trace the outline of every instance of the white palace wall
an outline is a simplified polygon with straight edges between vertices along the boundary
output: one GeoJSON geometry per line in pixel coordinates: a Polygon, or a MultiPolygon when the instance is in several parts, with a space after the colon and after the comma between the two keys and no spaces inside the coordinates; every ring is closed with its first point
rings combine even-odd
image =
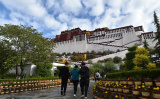
{"type": "Polygon", "coordinates": [[[123,45],[127,45],[125,46],[130,47],[133,45],[137,43],[140,44],[140,42],[134,42],[140,40],[139,36],[138,38],[136,34],[136,33],[132,27],[131,30],[127,32],[125,29],[125,32],[123,34],[123,45]],[[128,44],[131,43],[133,44],[128,44]]]}
{"type": "MultiPolygon", "coordinates": [[[[121,59],[125,58],[126,53],[128,53],[128,50],[126,50],[124,51],[118,52],[113,54],[102,56],[97,58],[91,59],[92,63],[95,63],[101,60],[103,60],[107,58],[114,58],[116,56],[123,58],[121,59]]],[[[89,62],[87,61],[89,60],[85,61],[85,62],[89,62]]]]}
{"type": "MultiPolygon", "coordinates": [[[[136,32],[134,27],[129,27],[127,28],[123,28],[115,30],[107,31],[94,32],[94,35],[89,36],[89,38],[87,38],[86,33],[83,39],[84,40],[78,41],[80,40],[76,38],[76,36],[72,39],[74,40],[65,41],[56,43],[56,47],[54,51],[54,52],[61,53],[65,52],[67,53],[71,53],[75,52],[84,53],[88,51],[91,52],[93,49],[95,52],[108,50],[117,51],[118,49],[121,50],[126,50],[128,46],[129,47],[130,47],[136,44],[141,45],[144,40],[141,36],[145,35],[145,38],[146,36],[146,34],[140,35],[145,32],[141,31],[143,30],[136,30],[136,32]]],[[[152,42],[153,39],[146,38],[149,45],[149,46],[154,47],[151,45],[155,45],[155,42],[152,42]]]]}
{"type": "Polygon", "coordinates": [[[69,42],[65,42],[61,44],[56,44],[56,46],[54,50],[54,52],[57,52],[61,54],[64,52],[67,53],[79,52],[82,53],[86,52],[86,45],[87,47],[86,43],[87,45],[86,40],[78,41],[74,41],[76,40],[69,42]]]}

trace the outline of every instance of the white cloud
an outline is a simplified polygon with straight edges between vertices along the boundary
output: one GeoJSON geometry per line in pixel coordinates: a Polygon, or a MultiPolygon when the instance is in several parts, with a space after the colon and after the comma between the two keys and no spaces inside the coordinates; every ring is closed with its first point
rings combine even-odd
{"type": "Polygon", "coordinates": [[[55,5],[56,1],[57,0],[46,0],[46,6],[48,9],[53,7],[55,5]]]}
{"type": "Polygon", "coordinates": [[[30,15],[36,17],[42,17],[47,13],[46,9],[39,4],[36,0],[1,0],[1,1],[6,7],[7,8],[11,10],[12,11],[16,11],[27,14],[28,15],[30,15]]]}
{"type": "Polygon", "coordinates": [[[90,20],[86,19],[79,19],[75,18],[71,20],[71,25],[72,23],[71,28],[75,28],[79,27],[83,30],[92,30],[92,22],[91,24],[90,20]]]}
{"type": "Polygon", "coordinates": [[[61,23],[54,19],[56,18],[52,17],[54,16],[48,15],[44,17],[44,22],[47,28],[49,28],[58,29],[60,27],[61,23]]]}
{"type": "Polygon", "coordinates": [[[58,35],[62,32],[61,31],[67,30],[68,28],[67,24],[64,23],[63,25],[62,23],[60,28],[56,30],[52,30],[52,32],[51,33],[47,33],[43,35],[45,37],[52,38],[56,35],[58,35]]]}
{"type": "Polygon", "coordinates": [[[58,19],[62,22],[69,22],[70,21],[72,16],[69,16],[69,15],[65,13],[61,13],[60,15],[59,13],[58,19]]]}
{"type": "Polygon", "coordinates": [[[79,14],[81,9],[82,9],[81,0],[63,0],[62,5],[63,8],[62,9],[66,12],[70,12],[76,15],[78,15],[79,14]]]}
{"type": "Polygon", "coordinates": [[[47,37],[52,37],[61,33],[61,31],[74,28],[79,27],[83,30],[93,30],[96,28],[107,27],[111,29],[125,26],[130,25],[137,26],[141,25],[145,28],[144,29],[146,32],[155,30],[154,29],[154,25],[152,24],[153,20],[153,12],[156,11],[160,19],[160,2],[157,2],[157,0],[57,0],[45,0],[47,1],[39,0],[0,0],[0,4],[1,3],[7,8],[3,9],[4,8],[0,9],[0,25],[9,24],[15,24],[17,25],[22,24],[27,25],[31,25],[39,31],[44,32],[44,36],[47,37]]]}
{"type": "Polygon", "coordinates": [[[105,5],[103,0],[93,0],[95,1],[91,0],[89,0],[85,1],[87,0],[82,0],[83,3],[87,9],[91,9],[89,13],[91,16],[97,16],[101,15],[104,11],[105,7],[103,6],[105,5]]]}

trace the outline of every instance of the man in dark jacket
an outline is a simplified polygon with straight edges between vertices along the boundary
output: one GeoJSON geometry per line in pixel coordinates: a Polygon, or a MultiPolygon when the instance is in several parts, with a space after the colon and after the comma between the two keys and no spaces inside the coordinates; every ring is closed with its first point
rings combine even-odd
{"type": "Polygon", "coordinates": [[[62,81],[61,86],[61,95],[64,95],[65,97],[66,93],[65,95],[67,87],[68,79],[70,77],[69,68],[67,67],[68,65],[68,61],[67,63],[66,61],[65,66],[61,67],[59,77],[60,79],[60,76],[62,81]],[[64,89],[64,90],[63,91],[63,89],[64,89]]]}
{"type": "Polygon", "coordinates": [[[84,97],[84,88],[85,90],[85,98],[87,98],[87,94],[89,83],[89,68],[85,66],[85,64],[83,61],[81,64],[81,70],[80,68],[79,73],[81,76],[80,82],[81,92],[82,96],[80,97],[84,97]]]}

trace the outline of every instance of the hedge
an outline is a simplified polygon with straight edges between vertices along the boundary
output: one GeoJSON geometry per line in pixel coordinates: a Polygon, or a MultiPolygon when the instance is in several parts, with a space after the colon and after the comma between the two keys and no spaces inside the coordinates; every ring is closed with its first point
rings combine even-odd
{"type": "Polygon", "coordinates": [[[51,80],[58,79],[58,77],[44,77],[40,78],[34,78],[20,79],[0,79],[0,82],[7,82],[20,81],[28,81],[41,80],[51,80]]]}
{"type": "Polygon", "coordinates": [[[118,72],[106,74],[106,78],[114,79],[118,78],[122,78],[126,77],[126,78],[138,76],[137,75],[139,76],[146,77],[154,78],[153,79],[158,77],[159,75],[160,77],[160,69],[144,69],[142,70],[134,70],[128,71],[118,72]]]}

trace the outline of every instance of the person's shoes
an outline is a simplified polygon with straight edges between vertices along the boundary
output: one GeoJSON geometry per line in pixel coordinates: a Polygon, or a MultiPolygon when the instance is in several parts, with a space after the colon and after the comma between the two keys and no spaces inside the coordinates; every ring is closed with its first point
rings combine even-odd
{"type": "Polygon", "coordinates": [[[87,99],[87,97],[84,98],[87,99]]]}
{"type": "Polygon", "coordinates": [[[76,94],[72,95],[75,97],[76,97],[76,94]]]}
{"type": "Polygon", "coordinates": [[[84,95],[80,96],[83,97],[84,97],[84,95]]]}
{"type": "Polygon", "coordinates": [[[64,92],[63,96],[67,95],[65,94],[64,92]]]}
{"type": "Polygon", "coordinates": [[[63,89],[61,92],[61,95],[63,95],[63,89]]]}

